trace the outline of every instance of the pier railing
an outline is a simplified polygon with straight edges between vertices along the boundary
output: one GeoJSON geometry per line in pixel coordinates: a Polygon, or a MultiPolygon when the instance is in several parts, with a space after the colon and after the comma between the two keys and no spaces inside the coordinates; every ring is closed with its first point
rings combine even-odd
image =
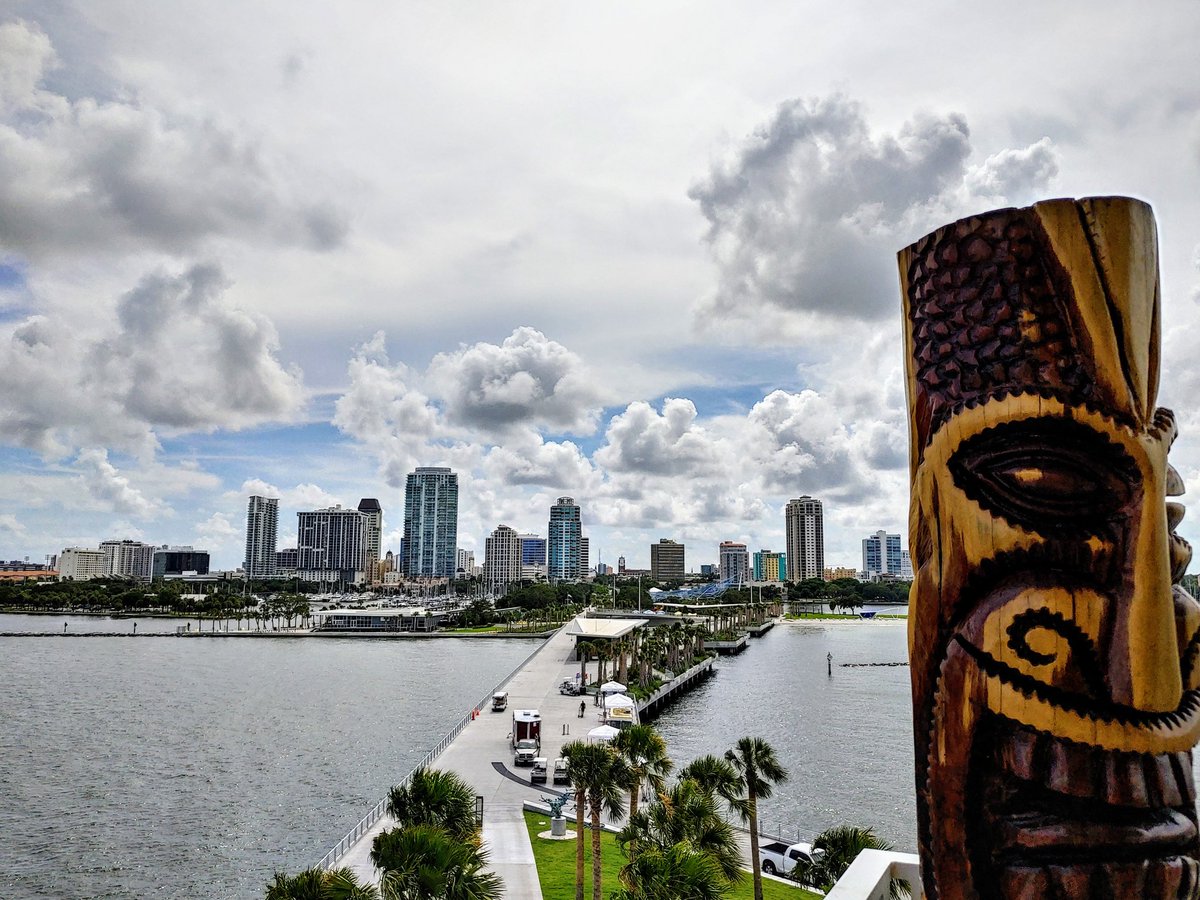
{"type": "MultiPolygon", "coordinates": [[[[449,747],[452,742],[486,705],[490,704],[492,696],[512,680],[544,646],[543,641],[517,666],[478,701],[470,709],[441,739],[435,747],[428,751],[414,767],[394,787],[407,786],[415,772],[428,766],[449,747]]],[[[378,823],[385,813],[388,801],[386,795],[352,828],[342,838],[334,847],[327,852],[317,864],[318,869],[332,869],[341,858],[378,823]]]]}

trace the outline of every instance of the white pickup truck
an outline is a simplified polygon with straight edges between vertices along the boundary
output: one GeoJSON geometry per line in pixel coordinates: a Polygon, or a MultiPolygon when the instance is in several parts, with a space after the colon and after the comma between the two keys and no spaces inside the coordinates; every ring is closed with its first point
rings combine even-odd
{"type": "Polygon", "coordinates": [[[777,841],[759,846],[759,862],[761,870],[767,874],[778,875],[785,875],[791,872],[798,862],[812,863],[814,853],[810,843],[802,842],[790,845],[777,841]]]}

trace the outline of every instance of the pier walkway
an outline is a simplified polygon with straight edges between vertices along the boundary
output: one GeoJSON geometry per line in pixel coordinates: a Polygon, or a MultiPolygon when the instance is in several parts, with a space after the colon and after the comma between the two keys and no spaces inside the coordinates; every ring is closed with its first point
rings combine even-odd
{"type": "MultiPolygon", "coordinates": [[[[565,742],[586,738],[587,731],[599,724],[600,708],[593,705],[592,697],[582,698],[559,694],[558,685],[579,672],[579,663],[573,659],[575,640],[562,628],[504,685],[510,696],[507,711],[492,713],[489,708],[481,709],[477,718],[465,727],[432,764],[439,769],[452,770],[465,779],[484,800],[483,841],[489,855],[489,867],[504,880],[506,898],[541,898],[535,863],[522,812],[524,801],[553,794],[555,787],[529,784],[529,768],[513,768],[509,737],[513,710],[537,708],[542,714],[542,755],[553,761],[565,742]],[[585,717],[578,718],[580,700],[586,700],[585,717]]],[[[368,858],[374,837],[396,823],[385,815],[358,839],[333,865],[350,867],[359,876],[377,883],[380,875],[368,858]]]]}

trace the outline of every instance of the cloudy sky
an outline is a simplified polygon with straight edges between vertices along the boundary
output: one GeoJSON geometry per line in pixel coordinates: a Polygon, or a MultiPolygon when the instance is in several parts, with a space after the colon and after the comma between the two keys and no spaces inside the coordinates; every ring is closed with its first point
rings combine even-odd
{"type": "MultiPolygon", "coordinates": [[[[1049,197],[1120,193],[1150,200],[1159,218],[1164,304],[1163,404],[1176,408],[1184,432],[1173,454],[1194,497],[1200,489],[1200,6],[1194,2],[1018,4],[978,13],[953,3],[651,3],[177,2],[0,0],[0,558],[41,559],[66,547],[122,537],[208,547],[222,568],[241,563],[246,495],[261,491],[281,497],[281,543],[295,538],[295,510],[377,496],[385,509],[385,545],[397,550],[404,474],[416,465],[450,465],[461,474],[460,545],[478,550],[496,523],[544,533],[549,507],[563,493],[580,501],[593,559],[647,566],[650,542],[665,535],[687,542],[689,567],[715,560],[720,539],[782,550],[784,503],[806,492],[825,500],[827,564],[858,565],[865,533],[903,530],[907,512],[905,423],[895,251],[936,226],[972,212],[1049,197]]],[[[1196,544],[1200,511],[1179,529],[1196,544]]]]}

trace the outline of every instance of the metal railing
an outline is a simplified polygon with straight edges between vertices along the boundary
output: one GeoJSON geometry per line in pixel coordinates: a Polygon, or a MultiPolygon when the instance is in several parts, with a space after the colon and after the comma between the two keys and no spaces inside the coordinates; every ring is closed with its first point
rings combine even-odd
{"type": "MultiPolygon", "coordinates": [[[[544,641],[538,645],[519,665],[487,693],[446,733],[435,747],[427,752],[417,764],[393,788],[407,786],[415,772],[428,766],[449,747],[452,742],[475,717],[477,713],[489,704],[493,695],[500,690],[525,668],[529,661],[545,647],[548,641],[544,641]]],[[[352,828],[322,858],[315,867],[329,870],[385,815],[388,799],[386,795],[352,828]]]]}
{"type": "Polygon", "coordinates": [[[662,685],[646,698],[637,704],[640,713],[673,691],[680,685],[700,672],[713,666],[714,660],[710,657],[699,663],[694,665],[662,685]]]}

